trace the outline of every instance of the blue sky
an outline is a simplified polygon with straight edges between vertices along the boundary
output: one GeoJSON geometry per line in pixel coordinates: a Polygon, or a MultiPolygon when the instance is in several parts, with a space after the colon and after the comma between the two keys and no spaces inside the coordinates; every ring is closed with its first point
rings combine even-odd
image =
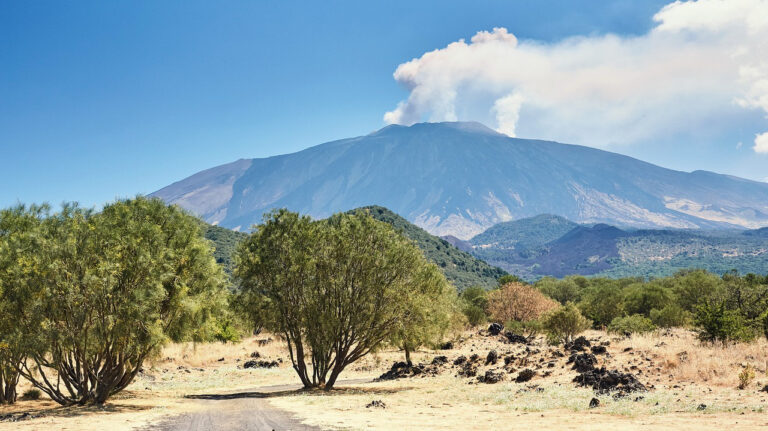
{"type": "MultiPolygon", "coordinates": [[[[550,45],[570,36],[598,37],[609,33],[630,37],[647,33],[654,26],[653,15],[667,2],[661,1],[506,1],[366,2],[145,1],[0,2],[0,207],[22,202],[58,202],[76,200],[90,207],[119,197],[151,192],[202,169],[242,158],[261,157],[292,152],[330,140],[365,134],[386,125],[382,117],[410,95],[392,76],[400,64],[479,32],[503,26],[520,40],[550,45]]],[[[768,129],[764,113],[754,110],[732,111],[716,120],[716,129],[676,130],[664,139],[651,138],[609,149],[678,170],[706,169],[756,179],[768,178],[767,157],[749,150],[755,135],[768,129]]],[[[533,115],[523,108],[519,133],[526,130],[522,121],[533,115]]]]}

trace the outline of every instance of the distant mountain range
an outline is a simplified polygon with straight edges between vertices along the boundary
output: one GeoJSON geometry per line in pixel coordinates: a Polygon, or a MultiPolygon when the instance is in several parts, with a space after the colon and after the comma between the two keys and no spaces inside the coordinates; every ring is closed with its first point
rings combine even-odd
{"type": "Polygon", "coordinates": [[[546,213],[558,215],[579,223],[605,223],[622,227],[649,228],[755,228],[768,226],[768,184],[702,171],[687,173],[663,168],[628,157],[592,148],[544,141],[510,138],[477,123],[420,123],[408,127],[391,125],[369,135],[321,144],[296,153],[260,159],[245,159],[200,172],[151,194],[191,210],[210,223],[242,231],[259,222],[263,213],[273,208],[283,207],[319,218],[367,205],[382,205],[435,235],[450,235],[465,241],[496,224],[546,213]]]}
{"type": "Polygon", "coordinates": [[[626,230],[605,224],[580,225],[555,215],[541,215],[516,221],[501,223],[466,242],[471,248],[467,251],[479,258],[529,280],[547,276],[559,277],[574,274],[616,277],[636,276],[653,277],[670,275],[681,269],[702,268],[717,273],[723,273],[735,269],[742,273],[752,272],[762,274],[768,273],[768,228],[742,231],[626,230]]]}

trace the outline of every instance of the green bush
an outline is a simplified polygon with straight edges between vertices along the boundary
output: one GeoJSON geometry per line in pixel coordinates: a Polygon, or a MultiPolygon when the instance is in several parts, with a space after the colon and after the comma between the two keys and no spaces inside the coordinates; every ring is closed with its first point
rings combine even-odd
{"type": "Polygon", "coordinates": [[[587,329],[591,326],[591,322],[583,316],[576,306],[572,302],[567,304],[547,313],[541,320],[541,327],[546,333],[550,341],[566,343],[572,341],[575,336],[587,329]]]}
{"type": "Polygon", "coordinates": [[[744,318],[736,310],[730,310],[726,308],[725,301],[715,305],[708,303],[698,306],[695,318],[695,324],[700,330],[699,338],[704,341],[712,342],[717,341],[726,343],[732,341],[750,341],[754,339],[755,333],[753,329],[749,327],[744,318]]]}
{"type": "Polygon", "coordinates": [[[468,321],[471,326],[477,326],[486,322],[488,317],[486,312],[488,304],[487,291],[481,287],[477,286],[473,286],[466,289],[461,293],[460,298],[462,306],[462,310],[468,321]]]}
{"type": "Polygon", "coordinates": [[[610,333],[626,335],[633,334],[641,334],[650,332],[656,329],[656,327],[651,320],[640,314],[635,314],[633,315],[614,318],[606,330],[610,333]]]}
{"type": "Polygon", "coordinates": [[[487,321],[487,317],[485,311],[481,308],[477,306],[473,305],[469,305],[465,304],[462,310],[468,321],[471,326],[477,326],[482,324],[487,321]]]}
{"type": "Polygon", "coordinates": [[[685,327],[689,325],[692,318],[691,313],[685,310],[677,304],[670,304],[660,309],[652,309],[650,312],[650,316],[651,320],[656,326],[664,328],[679,327],[685,327]]]}
{"type": "Polygon", "coordinates": [[[239,332],[235,327],[230,320],[225,320],[219,324],[214,337],[218,341],[225,343],[230,342],[234,343],[240,341],[240,337],[239,332]]]}
{"type": "Polygon", "coordinates": [[[537,336],[543,329],[541,321],[537,320],[532,320],[523,322],[512,320],[505,322],[505,329],[515,334],[522,335],[528,338],[537,336]]]}

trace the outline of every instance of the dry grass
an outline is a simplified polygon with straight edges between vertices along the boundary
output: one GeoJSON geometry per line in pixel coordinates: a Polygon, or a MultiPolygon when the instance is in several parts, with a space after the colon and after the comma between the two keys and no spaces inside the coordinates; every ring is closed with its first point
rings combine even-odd
{"type": "Polygon", "coordinates": [[[643,335],[636,335],[628,339],[621,339],[614,344],[620,349],[631,347],[636,354],[646,354],[661,364],[668,381],[694,383],[703,386],[736,388],[739,384],[739,373],[750,364],[758,377],[753,386],[765,381],[768,364],[768,342],[762,338],[752,343],[744,343],[724,345],[720,343],[713,344],[701,343],[692,331],[677,329],[643,335]]]}
{"type": "MultiPolygon", "coordinates": [[[[600,396],[601,408],[588,409],[589,400],[596,395],[589,389],[576,387],[571,381],[576,373],[565,364],[566,358],[559,358],[550,377],[538,377],[526,384],[513,383],[511,373],[504,382],[493,385],[478,384],[472,379],[456,377],[456,369],[448,368],[438,376],[353,385],[350,390],[304,393],[269,399],[271,404],[295,413],[309,423],[335,429],[474,429],[509,428],[511,423],[522,428],[600,428],[632,429],[645,426],[673,429],[722,428],[755,428],[768,424],[768,418],[762,411],[768,395],[757,391],[766,381],[766,341],[726,346],[701,344],[690,331],[676,330],[624,339],[609,337],[603,332],[590,331],[585,335],[591,339],[610,340],[609,356],[599,356],[601,365],[633,372],[644,384],[656,386],[641,399],[600,396]],[[748,363],[754,367],[757,377],[746,390],[738,391],[739,374],[748,363]],[[373,399],[385,401],[387,409],[365,408],[373,399]],[[699,404],[706,404],[706,410],[698,410],[699,404]]],[[[298,380],[290,366],[283,343],[277,339],[263,346],[257,341],[271,337],[262,335],[236,344],[177,344],[166,347],[160,355],[145,366],[145,370],[128,390],[114,398],[107,410],[88,408],[59,408],[49,400],[22,401],[13,407],[0,407],[0,415],[12,411],[42,413],[45,417],[17,423],[0,423],[0,430],[70,429],[91,430],[108,428],[113,430],[130,429],[155,422],[162,416],[198,409],[205,405],[183,397],[192,394],[212,394],[270,385],[295,384],[298,380]],[[272,369],[241,369],[253,351],[270,360],[283,358],[283,365],[272,369]]],[[[498,339],[467,332],[454,350],[415,352],[414,362],[429,363],[435,355],[447,355],[451,361],[460,355],[479,354],[482,358],[493,348],[503,355],[524,355],[525,346],[499,343],[498,339]]],[[[393,362],[403,360],[402,351],[388,350],[366,357],[342,373],[342,379],[370,378],[382,374],[393,362]]],[[[536,348],[547,358],[552,350],[540,339],[536,348]]],[[[495,366],[481,366],[479,374],[495,366]]]]}

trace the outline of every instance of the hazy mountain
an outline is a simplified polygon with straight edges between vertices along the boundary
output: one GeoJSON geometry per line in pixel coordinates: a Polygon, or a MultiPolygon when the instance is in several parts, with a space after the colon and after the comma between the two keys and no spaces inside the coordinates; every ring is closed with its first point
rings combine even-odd
{"type": "Polygon", "coordinates": [[[592,148],[542,141],[510,138],[476,123],[420,123],[409,127],[391,125],[369,135],[326,143],[296,153],[260,159],[242,160],[201,172],[158,191],[154,195],[199,214],[208,222],[242,230],[259,221],[264,212],[276,207],[284,207],[322,219],[336,212],[373,204],[386,206],[434,235],[452,235],[465,241],[497,223],[543,214],[553,214],[581,223],[598,223],[645,228],[712,228],[735,227],[757,228],[768,225],[768,184],[702,171],[687,173],[666,169],[628,157],[592,148]]]}
{"type": "Polygon", "coordinates": [[[752,272],[762,274],[768,273],[768,228],[745,231],[636,230],[624,230],[606,224],[578,225],[558,238],[545,243],[528,242],[528,246],[522,247],[518,239],[531,238],[542,238],[541,224],[531,221],[551,219],[552,215],[503,224],[505,229],[490,228],[495,231],[494,242],[476,241],[482,234],[470,241],[474,244],[472,254],[490,263],[529,280],[547,276],[560,277],[573,274],[619,277],[633,276],[654,277],[670,275],[681,269],[702,268],[717,273],[723,273],[735,268],[742,273],[752,272]],[[517,244],[509,248],[504,244],[517,244]]]}

